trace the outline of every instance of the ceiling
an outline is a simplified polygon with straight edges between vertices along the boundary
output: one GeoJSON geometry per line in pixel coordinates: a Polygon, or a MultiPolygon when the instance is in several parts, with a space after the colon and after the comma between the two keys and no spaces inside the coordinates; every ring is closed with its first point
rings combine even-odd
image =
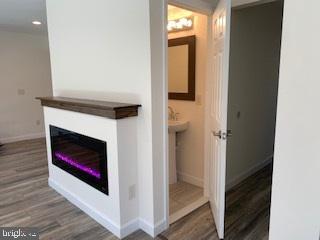
{"type": "Polygon", "coordinates": [[[36,34],[45,34],[47,31],[46,17],[46,13],[45,0],[0,0],[0,30],[5,30],[9,31],[29,33],[36,34]],[[33,25],[32,22],[33,20],[41,21],[43,25],[33,25]]]}
{"type": "Polygon", "coordinates": [[[189,11],[182,8],[177,7],[172,5],[168,5],[168,20],[174,20],[185,17],[191,16],[194,13],[191,11],[189,11]]]}
{"type": "Polygon", "coordinates": [[[202,1],[213,5],[214,4],[217,2],[214,0],[215,1],[211,0],[200,0],[202,1]]]}

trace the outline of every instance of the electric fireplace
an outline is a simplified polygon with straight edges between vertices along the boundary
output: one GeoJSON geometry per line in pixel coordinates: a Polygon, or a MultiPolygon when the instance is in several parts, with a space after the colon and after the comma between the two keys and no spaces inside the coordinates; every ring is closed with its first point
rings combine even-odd
{"type": "Polygon", "coordinates": [[[53,164],[58,167],[69,173],[100,191],[108,195],[108,186],[107,151],[107,143],[103,141],[83,135],[64,129],[50,125],[51,151],[53,164]]]}

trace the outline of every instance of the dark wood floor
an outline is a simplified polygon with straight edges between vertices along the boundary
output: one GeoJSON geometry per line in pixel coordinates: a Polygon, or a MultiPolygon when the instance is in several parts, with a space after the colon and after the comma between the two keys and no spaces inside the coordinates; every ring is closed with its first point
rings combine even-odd
{"type": "MultiPolygon", "coordinates": [[[[4,145],[0,150],[0,226],[39,227],[41,239],[59,239],[99,240],[105,239],[112,240],[117,238],[49,187],[47,183],[48,174],[47,165],[45,143],[44,139],[40,139],[4,145]]],[[[270,178],[270,169],[266,168],[260,173],[249,179],[227,195],[227,210],[226,239],[267,239],[269,222],[270,178]]],[[[169,229],[155,239],[168,240],[194,240],[202,239],[214,240],[218,239],[211,214],[209,205],[205,205],[177,222],[171,225],[169,229]]],[[[140,240],[153,239],[140,230],[125,239],[140,240]]]]}
{"type": "Polygon", "coordinates": [[[270,213],[271,192],[272,176],[272,165],[269,165],[248,178],[234,188],[227,192],[226,199],[225,231],[225,239],[229,240],[233,239],[260,240],[267,240],[268,236],[270,213]]]}

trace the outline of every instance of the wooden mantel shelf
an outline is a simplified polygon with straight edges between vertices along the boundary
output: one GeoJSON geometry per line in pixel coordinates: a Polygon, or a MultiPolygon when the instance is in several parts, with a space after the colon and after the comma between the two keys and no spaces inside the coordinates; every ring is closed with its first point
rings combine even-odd
{"type": "Polygon", "coordinates": [[[138,108],[142,106],[137,104],[132,104],[113,102],[101,101],[81,99],[70,98],[60,97],[36,97],[41,101],[41,105],[44,106],[61,109],[77,112],[89,114],[108,118],[115,119],[119,119],[136,116],[138,115],[138,108]]]}

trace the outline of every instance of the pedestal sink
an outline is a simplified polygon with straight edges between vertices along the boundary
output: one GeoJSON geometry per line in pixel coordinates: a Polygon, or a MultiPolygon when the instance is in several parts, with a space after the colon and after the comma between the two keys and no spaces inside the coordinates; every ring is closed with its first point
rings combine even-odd
{"type": "Polygon", "coordinates": [[[169,133],[175,133],[184,131],[188,128],[189,122],[187,121],[170,120],[169,120],[168,123],[169,129],[169,133]]]}
{"type": "Polygon", "coordinates": [[[168,121],[169,141],[169,183],[172,184],[177,182],[177,178],[176,161],[176,135],[180,132],[187,130],[189,123],[188,121],[176,120],[170,120],[168,121]]]}

